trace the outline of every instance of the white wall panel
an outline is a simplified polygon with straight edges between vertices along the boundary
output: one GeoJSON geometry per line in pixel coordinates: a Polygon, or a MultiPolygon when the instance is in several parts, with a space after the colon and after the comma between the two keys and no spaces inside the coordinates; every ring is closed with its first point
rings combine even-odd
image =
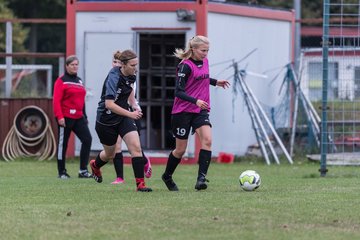
{"type": "MultiPolygon", "coordinates": [[[[255,49],[257,49],[251,55],[239,64],[240,69],[246,68],[249,71],[259,73],[288,64],[291,60],[291,23],[287,22],[214,13],[209,13],[208,18],[208,35],[211,43],[209,55],[211,76],[218,79],[228,79],[233,85],[233,69],[230,62],[223,64],[211,66],[211,65],[233,59],[237,62],[255,49]]],[[[211,120],[213,124],[213,153],[216,155],[221,151],[229,152],[241,155],[245,153],[249,145],[256,143],[256,139],[252,127],[250,118],[241,93],[238,93],[235,103],[234,116],[234,123],[233,120],[233,111],[232,100],[233,94],[232,87],[225,91],[219,88],[212,88],[211,93],[212,97],[211,102],[212,109],[211,116],[211,120]]],[[[246,81],[260,102],[265,103],[271,106],[277,104],[279,99],[278,94],[283,78],[283,74],[272,84],[269,83],[281,69],[267,73],[269,78],[266,79],[250,76],[246,76],[246,81]]]]}

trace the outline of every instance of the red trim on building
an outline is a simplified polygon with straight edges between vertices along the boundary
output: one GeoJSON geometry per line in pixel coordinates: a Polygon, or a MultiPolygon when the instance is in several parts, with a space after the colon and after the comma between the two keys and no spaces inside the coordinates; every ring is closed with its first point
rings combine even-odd
{"type": "MultiPolygon", "coordinates": [[[[358,28],[348,28],[350,27],[338,28],[333,27],[329,28],[329,36],[335,37],[333,36],[346,37],[359,37],[360,32],[358,28]]],[[[318,37],[322,37],[323,31],[322,27],[313,27],[305,26],[301,28],[301,36],[307,36],[312,37],[310,36],[318,37]]]]}
{"type": "Polygon", "coordinates": [[[233,15],[249,17],[254,18],[277,20],[293,22],[294,16],[294,12],[290,11],[287,12],[278,10],[262,8],[254,7],[243,6],[227,4],[211,3],[209,3],[208,7],[208,11],[211,12],[228,14],[233,15]]]}
{"type": "Polygon", "coordinates": [[[192,29],[190,28],[167,28],[151,27],[132,27],[131,30],[136,31],[187,31],[192,29]]]}
{"type": "MultiPolygon", "coordinates": [[[[338,56],[336,57],[351,56],[360,56],[360,49],[351,49],[347,50],[343,49],[337,50],[331,50],[331,49],[328,51],[329,57],[338,56]]],[[[304,52],[304,56],[322,56],[322,49],[317,50],[319,51],[312,51],[304,52]]]]}
{"type": "MultiPolygon", "coordinates": [[[[67,0],[67,4],[66,9],[67,9],[66,14],[66,23],[67,21],[66,30],[66,56],[70,55],[75,54],[75,41],[76,27],[75,20],[76,14],[74,6],[75,6],[76,2],[73,0],[67,0]]],[[[72,133],[69,138],[67,151],[66,155],[69,157],[74,157],[75,155],[75,135],[72,133]]]]}
{"type": "MultiPolygon", "coordinates": [[[[208,14],[208,1],[206,0],[198,0],[195,2],[199,5],[199,9],[196,13],[196,35],[200,35],[207,36],[208,20],[207,22],[208,14]]],[[[194,157],[190,159],[190,162],[194,163],[198,163],[198,158],[201,147],[201,142],[199,137],[197,133],[195,136],[195,142],[194,157]]]]}
{"type": "Polygon", "coordinates": [[[207,19],[208,11],[208,1],[206,0],[197,0],[196,3],[198,7],[198,8],[196,11],[196,35],[200,35],[207,36],[207,27],[208,23],[207,19]]]}
{"type": "Polygon", "coordinates": [[[133,11],[140,12],[138,11],[151,12],[167,12],[167,11],[171,12],[175,11],[180,8],[183,9],[191,9],[196,10],[197,7],[195,2],[149,2],[140,1],[136,2],[77,2],[75,7],[77,12],[129,12],[133,11]]]}
{"type": "Polygon", "coordinates": [[[73,0],[67,0],[66,23],[67,21],[66,30],[66,54],[67,56],[75,53],[75,40],[76,30],[76,20],[75,22],[76,16],[75,6],[76,2],[73,0]]]}

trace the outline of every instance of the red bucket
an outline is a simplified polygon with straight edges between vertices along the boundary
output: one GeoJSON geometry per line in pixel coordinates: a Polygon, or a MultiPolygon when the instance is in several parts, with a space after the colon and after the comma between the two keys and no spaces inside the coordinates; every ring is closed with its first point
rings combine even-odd
{"type": "Polygon", "coordinates": [[[222,152],[219,152],[218,158],[217,161],[219,163],[227,163],[227,164],[235,162],[234,161],[234,154],[222,152]]]}

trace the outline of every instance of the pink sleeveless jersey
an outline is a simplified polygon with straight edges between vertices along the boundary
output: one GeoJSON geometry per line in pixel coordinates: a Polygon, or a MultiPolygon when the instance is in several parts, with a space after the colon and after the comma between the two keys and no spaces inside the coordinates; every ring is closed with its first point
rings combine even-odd
{"type": "MultiPolygon", "coordinates": [[[[209,85],[210,87],[209,67],[207,57],[203,61],[203,65],[199,67],[190,60],[184,60],[183,63],[188,65],[191,69],[191,74],[188,79],[186,83],[185,90],[186,94],[195,98],[205,101],[210,107],[210,90],[209,85]]],[[[199,113],[201,109],[197,105],[187,101],[185,101],[175,96],[174,104],[172,110],[172,114],[174,114],[182,112],[199,113]]]]}

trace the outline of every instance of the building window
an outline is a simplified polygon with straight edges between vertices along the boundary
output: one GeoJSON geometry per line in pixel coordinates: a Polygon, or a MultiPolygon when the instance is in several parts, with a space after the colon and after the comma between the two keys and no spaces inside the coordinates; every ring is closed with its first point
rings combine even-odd
{"type": "MultiPolygon", "coordinates": [[[[322,62],[309,62],[308,67],[309,90],[309,94],[310,100],[315,101],[321,100],[322,98],[323,80],[323,66],[322,62]]],[[[329,71],[328,78],[328,98],[329,100],[338,98],[339,96],[339,90],[338,67],[338,63],[336,62],[332,62],[328,64],[329,71]]]]}
{"type": "Polygon", "coordinates": [[[354,69],[354,90],[355,98],[359,98],[360,96],[360,66],[356,66],[354,69]]]}

